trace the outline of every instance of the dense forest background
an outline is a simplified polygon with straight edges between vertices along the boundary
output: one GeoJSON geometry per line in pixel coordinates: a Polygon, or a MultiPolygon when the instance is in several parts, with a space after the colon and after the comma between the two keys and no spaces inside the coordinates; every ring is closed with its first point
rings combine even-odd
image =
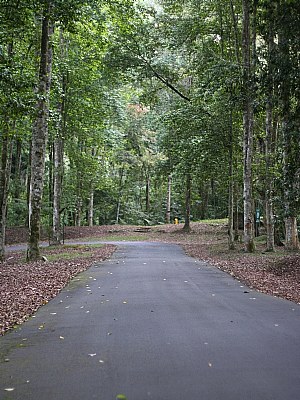
{"type": "Polygon", "coordinates": [[[190,221],[212,218],[228,218],[229,248],[233,248],[242,227],[245,251],[255,251],[253,239],[258,227],[263,225],[266,234],[268,251],[273,251],[276,243],[295,250],[299,248],[297,220],[300,216],[300,6],[299,0],[115,0],[104,1],[98,0],[0,0],[0,260],[5,258],[5,226],[28,226],[28,260],[39,259],[39,234],[41,228],[48,230],[52,244],[60,244],[63,225],[125,224],[156,224],[173,222],[176,217],[184,223],[184,230],[189,231],[190,221]]]}

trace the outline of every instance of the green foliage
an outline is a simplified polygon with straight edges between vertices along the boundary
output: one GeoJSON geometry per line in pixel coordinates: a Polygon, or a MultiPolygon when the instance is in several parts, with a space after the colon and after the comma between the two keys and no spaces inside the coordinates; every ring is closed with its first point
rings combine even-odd
{"type": "MultiPolygon", "coordinates": [[[[164,223],[167,204],[167,177],[172,174],[172,218],[184,216],[184,183],[187,172],[192,174],[192,197],[191,212],[193,220],[227,216],[229,183],[232,178],[236,186],[236,204],[242,204],[242,110],[241,19],[241,1],[198,0],[172,1],[144,1],[120,0],[114,1],[52,0],[51,18],[55,26],[52,40],[54,65],[52,75],[49,120],[49,140],[42,217],[44,224],[49,225],[52,208],[53,175],[53,143],[58,136],[63,142],[63,187],[61,203],[61,217],[68,224],[78,223],[87,224],[87,215],[92,191],[94,195],[94,222],[102,224],[117,222],[137,224],[164,223]],[[234,166],[231,178],[229,165],[232,160],[234,166]]],[[[285,191],[288,187],[293,211],[299,213],[299,70],[299,2],[291,0],[275,2],[263,1],[258,3],[257,22],[257,46],[255,84],[255,131],[253,168],[255,200],[263,205],[265,194],[265,108],[271,86],[274,119],[274,161],[269,171],[274,181],[273,198],[277,216],[283,216],[285,191]],[[283,88],[288,86],[289,99],[288,148],[285,143],[283,131],[278,129],[283,119],[283,88]],[[270,53],[268,39],[271,29],[276,39],[283,34],[287,37],[288,57],[284,57],[279,42],[270,53]]],[[[26,222],[28,167],[37,75],[37,49],[41,11],[45,1],[12,1],[0,0],[0,135],[9,119],[10,133],[14,140],[12,174],[8,212],[9,225],[26,222]],[[17,140],[21,140],[21,173],[18,173],[17,140]]]]}

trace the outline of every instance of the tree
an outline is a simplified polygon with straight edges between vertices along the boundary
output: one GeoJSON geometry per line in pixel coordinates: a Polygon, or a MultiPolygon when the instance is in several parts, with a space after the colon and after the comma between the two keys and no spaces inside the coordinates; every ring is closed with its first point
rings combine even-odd
{"type": "Polygon", "coordinates": [[[285,244],[287,248],[295,250],[299,249],[299,243],[297,227],[297,204],[299,189],[299,125],[299,112],[300,108],[299,87],[299,81],[295,80],[295,73],[294,68],[296,64],[292,57],[292,53],[299,52],[299,42],[295,40],[299,31],[299,4],[292,1],[289,3],[287,11],[285,2],[280,2],[280,22],[278,36],[278,46],[280,61],[280,95],[281,129],[283,148],[283,175],[284,197],[285,237],[285,244]],[[296,86],[294,82],[297,82],[296,86]]]}
{"type": "Polygon", "coordinates": [[[49,100],[50,90],[50,86],[52,63],[52,53],[50,43],[50,38],[52,33],[51,16],[52,2],[48,0],[43,5],[42,16],[40,54],[39,75],[37,93],[36,116],[33,127],[32,136],[31,163],[29,207],[29,237],[27,255],[27,260],[30,261],[38,260],[40,257],[39,245],[40,233],[40,222],[41,206],[43,190],[45,162],[46,146],[48,134],[49,100]]]}
{"type": "Polygon", "coordinates": [[[252,191],[252,162],[253,140],[253,126],[254,122],[253,107],[253,88],[254,82],[253,67],[251,57],[251,21],[250,12],[251,0],[243,0],[243,34],[242,38],[243,42],[242,48],[243,62],[243,124],[244,134],[243,143],[244,165],[244,192],[243,196],[244,200],[244,236],[245,250],[248,252],[254,252],[253,227],[253,209],[252,204],[253,200],[252,191]]]}

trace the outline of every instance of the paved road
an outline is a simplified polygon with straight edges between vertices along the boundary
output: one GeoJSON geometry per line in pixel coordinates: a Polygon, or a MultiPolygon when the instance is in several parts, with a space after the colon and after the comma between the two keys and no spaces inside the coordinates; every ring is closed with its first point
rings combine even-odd
{"type": "Polygon", "coordinates": [[[123,244],[110,260],[95,266],[79,276],[58,296],[43,308],[19,330],[0,338],[0,352],[8,361],[0,363],[0,398],[18,400],[115,400],[117,394],[122,393],[130,400],[298,400],[300,395],[300,307],[290,302],[271,297],[251,291],[215,268],[185,256],[180,247],[173,245],[138,242],[123,244]]]}

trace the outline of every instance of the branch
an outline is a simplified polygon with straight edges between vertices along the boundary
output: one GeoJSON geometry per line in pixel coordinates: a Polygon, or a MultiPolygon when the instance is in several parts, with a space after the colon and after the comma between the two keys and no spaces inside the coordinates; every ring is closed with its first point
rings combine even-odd
{"type": "Polygon", "coordinates": [[[168,87],[182,98],[187,101],[191,102],[190,98],[189,98],[182,93],[177,89],[163,77],[159,74],[158,73],[150,64],[146,61],[147,64],[156,77],[163,83],[168,87]]]}
{"type": "Polygon", "coordinates": [[[165,85],[186,101],[191,102],[191,99],[186,96],[182,93],[176,88],[175,88],[173,84],[172,84],[166,79],[157,72],[148,60],[144,57],[140,51],[138,43],[134,40],[137,49],[137,53],[138,55],[141,59],[150,69],[153,72],[154,76],[158,79],[165,85]]]}

